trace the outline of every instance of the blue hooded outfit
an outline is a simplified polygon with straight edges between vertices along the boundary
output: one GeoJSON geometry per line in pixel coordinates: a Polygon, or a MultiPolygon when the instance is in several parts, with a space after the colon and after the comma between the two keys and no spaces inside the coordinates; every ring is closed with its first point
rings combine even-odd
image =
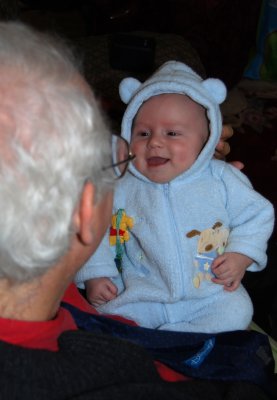
{"type": "Polygon", "coordinates": [[[182,62],[168,61],[143,84],[134,78],[125,78],[119,87],[121,99],[128,104],[122,120],[122,136],[130,142],[133,120],[142,104],[151,97],[165,93],[176,93],[186,95],[206,108],[210,133],[208,141],[192,166],[168,183],[155,183],[146,178],[131,164],[125,176],[118,183],[115,191],[113,208],[114,212],[112,228],[108,230],[97,251],[76,275],[76,284],[84,289],[84,282],[92,278],[109,277],[118,286],[119,294],[115,299],[97,308],[99,312],[117,314],[134,320],[143,327],[192,332],[216,332],[246,329],[252,319],[253,309],[251,300],[243,286],[232,292],[225,291],[222,285],[211,282],[211,263],[215,257],[225,251],[242,253],[255,261],[249,266],[248,271],[260,271],[267,265],[266,246],[273,229],[274,213],[271,203],[255,191],[245,175],[227,163],[213,159],[214,150],[223,129],[219,104],[226,98],[226,89],[223,83],[216,79],[203,79],[182,62]]]}

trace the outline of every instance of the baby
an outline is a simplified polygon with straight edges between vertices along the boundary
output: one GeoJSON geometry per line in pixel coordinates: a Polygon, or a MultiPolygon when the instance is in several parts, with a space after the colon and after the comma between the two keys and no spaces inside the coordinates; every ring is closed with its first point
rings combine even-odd
{"type": "Polygon", "coordinates": [[[125,78],[120,85],[120,97],[127,105],[122,122],[122,136],[130,142],[135,158],[124,178],[119,182],[115,192],[113,224],[96,253],[76,276],[76,283],[81,288],[86,288],[88,300],[103,313],[119,314],[136,321],[144,327],[191,332],[215,332],[247,329],[253,314],[252,303],[241,282],[246,270],[259,271],[266,266],[266,245],[273,228],[274,214],[272,205],[253,189],[245,175],[225,162],[213,159],[213,154],[222,129],[222,121],[219,105],[226,98],[226,89],[223,83],[216,79],[201,79],[191,68],[180,62],[171,61],[164,64],[156,73],[143,83],[133,78],[125,78]]]}

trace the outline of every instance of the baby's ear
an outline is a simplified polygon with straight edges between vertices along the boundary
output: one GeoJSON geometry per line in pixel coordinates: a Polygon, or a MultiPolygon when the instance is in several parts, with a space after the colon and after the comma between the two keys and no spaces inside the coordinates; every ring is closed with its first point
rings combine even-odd
{"type": "Polygon", "coordinates": [[[227,94],[227,90],[224,84],[221,80],[213,78],[208,78],[202,82],[202,84],[209,93],[212,98],[218,103],[216,104],[221,104],[225,99],[227,94]]]}
{"type": "Polygon", "coordinates": [[[138,80],[134,78],[130,77],[126,78],[125,78],[120,82],[119,89],[119,94],[122,101],[127,105],[133,95],[141,85],[141,82],[138,80]]]}

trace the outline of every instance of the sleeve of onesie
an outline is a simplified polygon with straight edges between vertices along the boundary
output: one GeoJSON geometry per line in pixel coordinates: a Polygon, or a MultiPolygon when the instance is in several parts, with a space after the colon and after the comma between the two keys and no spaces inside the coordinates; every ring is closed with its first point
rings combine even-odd
{"type": "Polygon", "coordinates": [[[266,266],[267,260],[266,249],[267,251],[267,243],[272,233],[274,224],[274,209],[272,204],[260,194],[254,190],[247,177],[237,169],[228,164],[226,164],[222,171],[222,179],[225,186],[226,200],[226,204],[230,219],[230,233],[227,246],[224,251],[241,253],[255,260],[248,268],[249,271],[257,271],[261,270],[266,266]]]}

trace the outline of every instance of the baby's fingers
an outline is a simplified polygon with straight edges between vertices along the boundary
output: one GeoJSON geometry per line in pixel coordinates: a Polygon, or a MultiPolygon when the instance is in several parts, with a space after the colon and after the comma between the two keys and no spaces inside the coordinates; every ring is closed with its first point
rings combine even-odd
{"type": "Polygon", "coordinates": [[[225,285],[224,286],[224,290],[231,292],[236,290],[239,286],[240,285],[240,281],[235,280],[231,282],[230,282],[225,285]]]}
{"type": "MultiPolygon", "coordinates": [[[[219,276],[226,272],[226,267],[223,266],[224,263],[226,258],[225,259],[225,255],[221,255],[214,259],[212,265],[212,271],[216,277],[221,277],[219,276]]],[[[222,280],[222,277],[221,278],[222,280]]]]}
{"type": "Polygon", "coordinates": [[[101,305],[106,303],[108,301],[106,300],[102,297],[98,297],[100,296],[94,298],[88,299],[91,304],[95,307],[97,307],[101,305]]]}
{"type": "Polygon", "coordinates": [[[117,287],[111,282],[103,289],[102,294],[102,296],[105,300],[106,302],[111,300],[115,298],[117,295],[117,287]]]}
{"type": "Polygon", "coordinates": [[[110,292],[111,293],[115,295],[117,295],[118,290],[117,286],[112,282],[110,280],[107,284],[107,288],[110,292]]]}

